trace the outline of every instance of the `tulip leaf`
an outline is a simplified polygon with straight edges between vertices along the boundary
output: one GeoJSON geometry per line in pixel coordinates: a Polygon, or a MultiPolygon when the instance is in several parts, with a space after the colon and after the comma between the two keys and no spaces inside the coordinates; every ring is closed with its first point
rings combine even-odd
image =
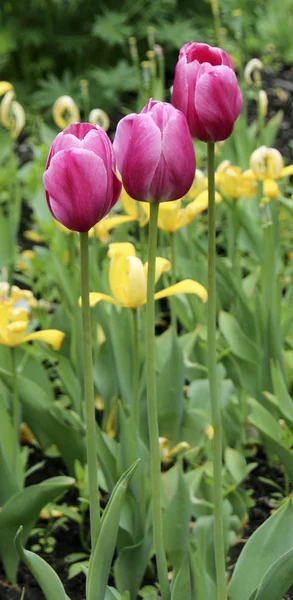
{"type": "Polygon", "coordinates": [[[5,570],[9,579],[15,583],[18,560],[18,556],[13,541],[17,531],[22,524],[23,526],[23,538],[25,544],[30,532],[38,518],[40,512],[44,505],[52,501],[63,493],[74,483],[74,478],[60,476],[48,479],[36,485],[30,486],[12,496],[3,506],[0,513],[0,553],[5,570]]]}
{"type": "Polygon", "coordinates": [[[103,514],[96,544],[90,560],[86,588],[86,594],[87,600],[104,600],[107,587],[108,578],[116,542],[119,525],[122,503],[129,482],[139,463],[139,459],[121,476],[112,492],[110,499],[103,514]]]}
{"type": "MultiPolygon", "coordinates": [[[[83,466],[86,461],[85,433],[83,428],[77,419],[70,419],[70,411],[63,409],[58,405],[50,401],[42,389],[34,382],[21,375],[18,375],[19,389],[19,394],[21,402],[23,406],[23,419],[28,425],[43,448],[47,448],[53,444],[55,444],[60,452],[68,468],[70,473],[74,474],[74,463],[77,458],[83,466]]],[[[12,387],[12,374],[0,368],[0,377],[10,390],[12,387]]]]}
{"type": "Polygon", "coordinates": [[[167,355],[164,366],[157,378],[158,413],[159,423],[160,435],[169,439],[175,444],[178,438],[179,428],[182,422],[184,406],[184,395],[183,391],[184,385],[184,367],[183,354],[177,338],[171,331],[172,337],[170,351],[167,355]]]}
{"type": "Polygon", "coordinates": [[[125,547],[119,552],[118,557],[115,563],[114,570],[115,582],[118,589],[122,592],[129,590],[131,598],[136,598],[147,564],[150,554],[152,542],[152,536],[149,532],[140,542],[132,546],[125,547]]]}
{"type": "Polygon", "coordinates": [[[234,316],[221,310],[219,321],[220,330],[226,339],[230,347],[233,354],[238,357],[255,365],[259,364],[259,359],[260,359],[258,347],[249,339],[240,327],[234,316]]]}
{"type": "Polygon", "coordinates": [[[20,559],[24,562],[38,583],[44,594],[46,600],[66,600],[69,598],[66,594],[62,583],[58,576],[51,566],[48,563],[35,553],[24,549],[22,543],[22,527],[20,527],[15,537],[15,546],[20,559]]]}
{"type": "Polygon", "coordinates": [[[278,559],[274,563],[265,574],[257,591],[255,598],[255,600],[266,600],[270,597],[270,600],[281,600],[293,583],[293,548],[285,553],[278,559]]]}
{"type": "Polygon", "coordinates": [[[179,461],[173,469],[175,476],[175,484],[171,498],[164,513],[163,522],[164,545],[166,550],[172,561],[175,568],[179,567],[188,551],[189,539],[189,528],[191,512],[191,504],[189,491],[185,479],[183,478],[182,467],[179,461]]]}
{"type": "Polygon", "coordinates": [[[179,571],[178,572],[172,587],[171,600],[187,600],[192,600],[191,591],[191,585],[190,568],[188,558],[186,558],[183,562],[179,571]]]}
{"type": "Polygon", "coordinates": [[[133,346],[131,342],[133,335],[133,327],[131,311],[124,308],[120,309],[113,306],[111,309],[111,316],[109,321],[111,342],[115,360],[116,370],[120,392],[123,399],[126,404],[132,404],[133,400],[133,346]],[[127,352],[125,352],[125,341],[127,338],[129,342],[127,352]]]}
{"type": "Polygon", "coordinates": [[[266,439],[270,448],[273,453],[277,454],[288,474],[291,482],[293,480],[293,454],[291,450],[287,449],[283,442],[282,430],[281,429],[276,421],[268,411],[258,402],[252,398],[248,400],[252,410],[250,411],[249,417],[251,424],[255,426],[266,439]]]}
{"type": "MultiPolygon", "coordinates": [[[[270,568],[286,554],[293,550],[293,510],[292,499],[288,498],[281,507],[254,532],[245,545],[238,560],[231,580],[229,586],[229,596],[231,600],[247,600],[255,589],[261,585],[264,578],[270,568]]],[[[274,600],[270,593],[265,597],[274,600]]]]}
{"type": "Polygon", "coordinates": [[[274,393],[276,397],[279,409],[285,419],[289,421],[292,426],[293,423],[293,404],[292,399],[288,391],[283,375],[280,365],[277,363],[275,364],[271,361],[271,371],[274,393]]]}

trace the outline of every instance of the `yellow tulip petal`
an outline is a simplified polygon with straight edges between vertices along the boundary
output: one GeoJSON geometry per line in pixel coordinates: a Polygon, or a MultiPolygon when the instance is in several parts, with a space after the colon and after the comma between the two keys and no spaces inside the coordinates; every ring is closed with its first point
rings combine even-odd
{"type": "Polygon", "coordinates": [[[0,96],[1,96],[5,94],[9,91],[13,89],[13,88],[12,84],[6,81],[0,81],[0,96]]]}
{"type": "Polygon", "coordinates": [[[126,256],[124,257],[130,256],[134,256],[137,254],[136,253],[134,245],[128,242],[123,242],[125,243],[111,243],[109,246],[108,256],[112,259],[114,256],[119,255],[126,256]]]}
{"type": "Polygon", "coordinates": [[[171,233],[176,231],[178,227],[177,227],[179,215],[181,207],[181,200],[174,200],[176,201],[171,201],[159,204],[158,221],[158,227],[163,230],[171,233]]]}
{"type": "Polygon", "coordinates": [[[6,338],[6,344],[10,347],[14,347],[22,343],[26,332],[28,323],[25,319],[25,321],[18,320],[7,324],[6,331],[4,334],[4,338],[6,338]]]}
{"type": "MultiPolygon", "coordinates": [[[[203,212],[208,209],[208,190],[203,190],[197,197],[197,198],[188,205],[188,210],[193,212],[196,216],[197,215],[203,212]]],[[[221,202],[222,202],[222,196],[217,192],[215,192],[215,203],[217,204],[221,202]]]]}
{"type": "Polygon", "coordinates": [[[197,282],[190,279],[186,279],[159,292],[154,295],[155,300],[170,296],[182,294],[196,294],[203,302],[207,302],[208,295],[207,294],[207,290],[202,285],[197,282]]]}
{"type": "Polygon", "coordinates": [[[272,198],[277,198],[280,196],[280,192],[277,184],[275,180],[271,179],[265,179],[263,182],[263,192],[265,197],[272,198]]]}
{"type": "MultiPolygon", "coordinates": [[[[111,296],[106,294],[94,292],[89,293],[89,300],[90,306],[91,308],[95,306],[96,304],[102,300],[103,300],[109,303],[117,306],[121,306],[121,304],[111,296]]],[[[81,307],[81,297],[79,300],[79,304],[81,307]]]]}
{"type": "Polygon", "coordinates": [[[136,201],[127,194],[126,190],[122,187],[120,198],[121,203],[126,213],[132,217],[137,220],[138,218],[138,202],[136,201]]]}
{"type": "Polygon", "coordinates": [[[138,257],[127,257],[128,265],[128,285],[126,302],[124,304],[129,307],[136,308],[144,304],[146,299],[147,285],[144,267],[141,261],[138,257]]]}
{"type": "Polygon", "coordinates": [[[121,305],[127,305],[129,284],[129,266],[128,257],[122,254],[114,253],[113,257],[111,257],[109,272],[109,283],[111,291],[114,297],[118,300],[121,305]]]}
{"type": "MultiPolygon", "coordinates": [[[[135,220],[134,217],[126,215],[119,215],[115,216],[103,219],[98,223],[94,227],[96,234],[100,239],[112,229],[115,228],[121,224],[127,223],[135,220]]],[[[104,241],[103,238],[102,241],[104,241]]]]}
{"type": "MultiPolygon", "coordinates": [[[[61,223],[56,220],[54,220],[55,223],[58,228],[68,235],[75,233],[71,230],[70,230],[61,223]]],[[[29,233],[31,232],[26,232],[29,233]]]]}
{"type": "Polygon", "coordinates": [[[285,177],[293,175],[293,164],[287,166],[282,169],[280,174],[279,177],[285,177]]]}
{"type": "Polygon", "coordinates": [[[0,120],[3,126],[7,128],[7,129],[11,129],[12,124],[10,116],[10,111],[12,102],[15,95],[14,89],[10,89],[4,96],[1,103],[0,108],[0,120]]]}
{"type": "Polygon", "coordinates": [[[36,340],[45,342],[52,346],[53,350],[59,350],[63,341],[65,334],[61,331],[51,329],[53,330],[46,330],[34,332],[26,336],[22,340],[22,342],[26,342],[36,340]]]}
{"type": "Polygon", "coordinates": [[[11,127],[11,131],[12,137],[13,139],[17,139],[24,127],[26,121],[25,112],[21,104],[16,101],[13,101],[11,105],[11,110],[13,118],[13,123],[11,127]]]}
{"type": "MultiPolygon", "coordinates": [[[[171,265],[170,261],[164,258],[160,257],[156,257],[155,270],[155,283],[158,281],[162,274],[169,271],[171,267],[171,265]]],[[[145,281],[146,279],[147,281],[148,267],[148,262],[146,262],[144,266],[145,281]]]]}

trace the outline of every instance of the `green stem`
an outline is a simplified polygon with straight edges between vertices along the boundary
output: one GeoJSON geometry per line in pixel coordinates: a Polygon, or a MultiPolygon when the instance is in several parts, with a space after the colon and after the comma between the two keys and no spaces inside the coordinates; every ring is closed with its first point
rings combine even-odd
{"type": "Polygon", "coordinates": [[[95,546],[100,520],[99,493],[98,487],[97,464],[97,452],[94,389],[93,384],[92,336],[91,335],[91,320],[89,302],[89,272],[88,249],[88,232],[80,233],[80,254],[81,276],[82,317],[83,341],[84,384],[85,396],[86,443],[87,447],[88,481],[90,513],[91,547],[93,552],[95,546]]]}
{"type": "MultiPolygon", "coordinates": [[[[176,244],[175,233],[170,233],[171,251],[171,281],[172,285],[176,284],[176,244]]],[[[174,297],[170,298],[171,302],[171,322],[172,328],[175,333],[177,332],[177,326],[176,303],[176,299],[177,298],[174,297]]]]}
{"type": "Polygon", "coordinates": [[[271,209],[269,204],[265,204],[262,209],[262,220],[264,239],[264,249],[262,281],[262,289],[264,302],[268,312],[271,308],[273,299],[274,291],[275,263],[274,236],[271,209]]]}
{"type": "Polygon", "coordinates": [[[216,277],[215,262],[216,254],[215,231],[215,188],[214,165],[214,143],[208,143],[208,194],[209,198],[208,219],[208,373],[211,403],[212,423],[214,430],[213,459],[214,499],[214,537],[215,553],[217,588],[217,600],[227,600],[225,570],[225,562],[223,518],[222,479],[222,427],[220,406],[218,396],[217,366],[216,349],[216,277]]]}
{"type": "Polygon", "coordinates": [[[12,412],[11,410],[12,418],[12,424],[14,444],[13,445],[13,461],[12,461],[14,472],[17,473],[18,469],[19,438],[19,427],[20,423],[18,391],[17,373],[16,364],[15,349],[13,346],[11,349],[11,361],[12,383],[12,412]]]}
{"type": "Polygon", "coordinates": [[[138,308],[132,309],[133,321],[133,410],[134,420],[138,436],[139,438],[140,426],[140,414],[139,391],[139,348],[138,325],[138,308]]]}
{"type": "Polygon", "coordinates": [[[147,293],[146,322],[146,356],[147,378],[147,402],[150,450],[151,472],[152,506],[153,522],[154,542],[161,595],[163,600],[170,600],[170,593],[166,557],[163,542],[163,535],[161,505],[161,473],[158,418],[156,391],[155,354],[155,305],[154,300],[155,278],[155,269],[157,238],[157,223],[159,204],[154,202],[150,207],[148,262],[147,293]]]}

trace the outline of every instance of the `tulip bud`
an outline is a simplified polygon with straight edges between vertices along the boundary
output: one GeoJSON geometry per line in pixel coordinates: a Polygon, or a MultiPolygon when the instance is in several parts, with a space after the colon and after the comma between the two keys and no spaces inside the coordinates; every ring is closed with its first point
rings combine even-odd
{"type": "Polygon", "coordinates": [[[123,118],[118,124],[114,145],[118,168],[126,191],[131,197],[137,200],[151,202],[161,202],[178,199],[185,195],[193,183],[195,168],[195,158],[192,140],[184,115],[170,104],[158,101],[150,100],[139,114],[130,114],[123,118]]]}
{"type": "Polygon", "coordinates": [[[55,102],[52,109],[53,115],[54,120],[60,129],[64,129],[72,123],[78,122],[80,119],[80,115],[79,110],[77,106],[71,97],[65,95],[59,97],[55,102]]]}
{"type": "Polygon", "coordinates": [[[62,132],[58,134],[51,146],[43,179],[48,206],[54,218],[70,230],[81,232],[88,231],[107,214],[118,199],[121,191],[121,183],[115,173],[116,167],[113,149],[110,140],[102,128],[88,123],[74,123],[62,132]]]}
{"type": "Polygon", "coordinates": [[[260,90],[259,93],[259,112],[261,117],[266,117],[268,110],[268,97],[265,91],[264,90],[260,90]]]}
{"type": "Polygon", "coordinates": [[[92,109],[89,115],[89,122],[93,124],[94,125],[99,125],[104,131],[108,130],[110,125],[110,121],[109,117],[106,112],[101,109],[92,109]]]}
{"type": "Polygon", "coordinates": [[[178,61],[176,66],[172,97],[172,104],[184,113],[187,119],[191,134],[203,142],[215,142],[227,139],[231,134],[236,120],[242,108],[242,97],[234,71],[231,59],[226,52],[219,48],[213,47],[200,43],[189,42],[181,48],[178,61]]]}
{"type": "Polygon", "coordinates": [[[247,84],[251,86],[255,86],[255,84],[258,88],[261,84],[261,77],[260,73],[261,71],[264,67],[263,63],[258,59],[256,58],[252,58],[246,65],[244,69],[244,79],[246,80],[247,84]]]}

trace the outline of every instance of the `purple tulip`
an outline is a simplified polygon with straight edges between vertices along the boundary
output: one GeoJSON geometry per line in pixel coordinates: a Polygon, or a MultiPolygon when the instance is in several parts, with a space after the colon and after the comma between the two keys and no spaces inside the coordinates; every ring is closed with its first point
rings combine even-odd
{"type": "Polygon", "coordinates": [[[231,134],[236,120],[242,108],[242,95],[234,71],[231,59],[224,50],[201,43],[189,42],[181,48],[178,61],[176,66],[172,98],[173,105],[184,113],[187,119],[191,134],[200,140],[206,142],[214,142],[227,139],[231,134]]]}
{"type": "Polygon", "coordinates": [[[116,156],[118,166],[126,192],[133,198],[140,201],[155,202],[161,202],[179,199],[187,193],[193,182],[195,171],[195,155],[191,136],[185,116],[170,104],[157,101],[149,100],[147,104],[139,114],[131,114],[125,117],[119,122],[113,146],[116,156]]]}
{"type": "Polygon", "coordinates": [[[54,218],[70,230],[81,232],[88,231],[107,214],[117,201],[121,191],[121,184],[115,173],[116,165],[112,145],[105,131],[100,127],[85,123],[74,123],[57,135],[50,149],[43,178],[48,206],[54,218]]]}

